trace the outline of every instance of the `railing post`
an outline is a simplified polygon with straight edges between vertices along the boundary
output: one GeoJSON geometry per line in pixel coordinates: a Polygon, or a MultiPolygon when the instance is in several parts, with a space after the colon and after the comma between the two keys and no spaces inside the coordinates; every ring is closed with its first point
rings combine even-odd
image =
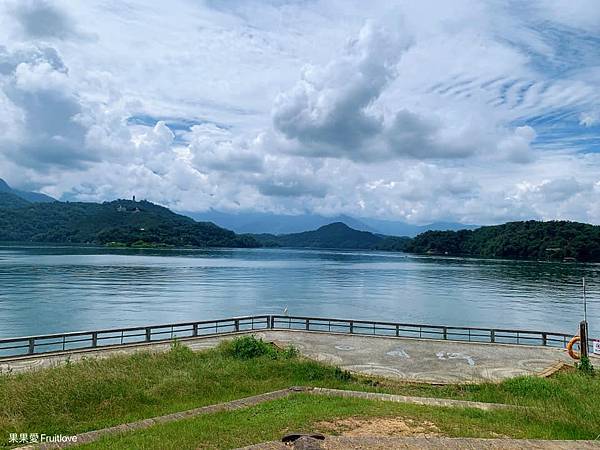
{"type": "Polygon", "coordinates": [[[580,322],[580,348],[581,358],[587,358],[588,356],[588,325],[586,320],[580,322]]]}
{"type": "Polygon", "coordinates": [[[443,340],[447,340],[447,327],[443,327],[443,340]]]}
{"type": "Polygon", "coordinates": [[[543,346],[547,346],[547,333],[542,333],[542,344],[543,346]]]}
{"type": "Polygon", "coordinates": [[[310,328],[310,319],[306,318],[308,319],[305,319],[305,328],[308,332],[310,328]]]}
{"type": "Polygon", "coordinates": [[[145,330],[145,338],[146,342],[150,342],[151,340],[151,329],[150,327],[146,327],[145,330]]]}
{"type": "Polygon", "coordinates": [[[35,340],[34,338],[30,338],[28,344],[28,354],[34,354],[35,346],[35,340]]]}
{"type": "Polygon", "coordinates": [[[93,332],[92,335],[92,346],[93,348],[97,347],[98,341],[98,334],[97,332],[93,332]]]}
{"type": "Polygon", "coordinates": [[[491,330],[490,331],[490,341],[491,343],[495,343],[495,330],[493,329],[491,330]]]}
{"type": "Polygon", "coordinates": [[[271,315],[269,317],[270,324],[269,328],[272,329],[273,329],[276,327],[274,326],[275,322],[274,317],[275,316],[271,315]]]}
{"type": "Polygon", "coordinates": [[[193,324],[192,335],[193,337],[197,337],[198,335],[198,324],[196,323],[193,324]]]}
{"type": "Polygon", "coordinates": [[[235,331],[238,332],[239,332],[240,329],[239,324],[239,319],[235,319],[234,323],[235,331]]]}
{"type": "Polygon", "coordinates": [[[352,321],[350,321],[349,330],[350,334],[353,334],[354,330],[354,322],[352,321]]]}
{"type": "Polygon", "coordinates": [[[396,337],[399,337],[399,327],[398,323],[395,327],[395,333],[396,337]]]}

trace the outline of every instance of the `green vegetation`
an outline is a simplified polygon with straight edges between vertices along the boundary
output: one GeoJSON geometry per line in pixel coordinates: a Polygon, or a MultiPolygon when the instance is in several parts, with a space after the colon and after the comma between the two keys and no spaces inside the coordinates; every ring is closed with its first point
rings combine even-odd
{"type": "Polygon", "coordinates": [[[352,249],[374,249],[384,238],[369,232],[355,230],[340,222],[336,222],[331,224],[323,226],[313,231],[279,235],[265,234],[251,235],[265,246],[272,247],[311,248],[352,249]]]}
{"type": "Polygon", "coordinates": [[[168,209],[146,201],[137,202],[128,200],[119,200],[100,204],[75,202],[29,203],[22,204],[23,200],[11,194],[6,194],[12,202],[0,200],[0,241],[94,244],[118,246],[152,247],[171,246],[182,247],[186,246],[201,247],[258,247],[259,243],[249,236],[240,236],[231,231],[223,229],[211,223],[196,222],[190,218],[176,214],[168,209]],[[22,202],[16,204],[15,198],[22,202]]]}
{"type": "Polygon", "coordinates": [[[19,208],[29,205],[29,202],[16,195],[12,193],[0,191],[0,207],[5,210],[19,208]]]}
{"type": "Polygon", "coordinates": [[[404,237],[386,236],[377,243],[374,248],[376,250],[385,251],[402,252],[406,251],[407,247],[411,240],[412,239],[408,237],[404,237]]]}
{"type": "Polygon", "coordinates": [[[499,411],[489,412],[471,409],[443,408],[371,401],[360,399],[312,396],[305,394],[297,394],[292,397],[274,401],[243,410],[218,413],[152,427],[145,430],[104,438],[95,443],[81,447],[85,449],[159,449],[234,448],[271,440],[278,440],[289,431],[322,432],[332,433],[332,428],[322,423],[350,417],[368,418],[387,417],[399,417],[414,424],[433,423],[439,434],[452,437],[473,437],[492,438],[505,437],[550,439],[554,438],[569,439],[585,438],[592,439],[596,438],[595,424],[587,423],[587,430],[565,423],[558,417],[551,417],[545,413],[537,411],[526,413],[514,411],[499,411]]]}
{"type": "Polygon", "coordinates": [[[413,253],[485,257],[515,259],[562,260],[571,258],[583,262],[600,262],[600,226],[564,221],[527,221],[506,223],[502,225],[481,227],[475,230],[445,231],[430,231],[420,234],[408,243],[406,250],[413,253]]]}
{"type": "Polygon", "coordinates": [[[290,346],[283,350],[279,349],[273,345],[263,341],[261,338],[256,338],[253,336],[243,336],[232,340],[223,342],[220,347],[221,351],[226,355],[241,359],[250,359],[263,356],[267,356],[273,359],[282,358],[289,359],[298,356],[298,350],[290,346]]]}
{"type": "Polygon", "coordinates": [[[428,231],[413,238],[386,236],[353,229],[338,221],[312,231],[279,235],[267,234],[239,235],[208,222],[197,222],[188,217],[176,214],[166,208],[144,201],[117,200],[103,203],[57,202],[42,194],[13,190],[0,179],[0,241],[90,244],[99,244],[114,247],[156,248],[167,247],[261,247],[319,248],[394,251],[401,251],[424,254],[494,258],[600,262],[600,226],[566,221],[536,221],[512,222],[501,225],[483,227],[473,230],[445,231],[428,231]]]}
{"type": "Polygon", "coordinates": [[[308,385],[355,389],[365,385],[362,380],[354,379],[349,380],[334,367],[299,358],[294,350],[279,350],[261,341],[253,343],[245,339],[225,344],[216,349],[193,353],[187,346],[177,344],[167,353],[139,353],[102,359],[89,359],[60,367],[25,373],[0,375],[0,440],[8,439],[9,433],[39,430],[47,434],[72,434],[244,397],[297,385],[308,385]],[[249,357],[253,353],[261,356],[249,357]]]}
{"type": "Polygon", "coordinates": [[[577,369],[584,374],[591,376],[595,375],[595,370],[588,356],[584,356],[582,355],[580,360],[576,365],[577,369]]]}
{"type": "Polygon", "coordinates": [[[90,448],[195,448],[199,446],[230,447],[280,437],[286,430],[312,430],[316,422],[350,416],[399,416],[415,420],[433,421],[443,434],[451,436],[496,436],[568,439],[595,439],[600,418],[600,377],[591,377],[575,370],[559,373],[549,379],[521,377],[498,384],[451,386],[417,385],[354,375],[334,367],[301,358],[292,350],[281,350],[259,340],[245,338],[221,344],[217,349],[195,352],[178,343],[167,353],[139,353],[102,359],[89,359],[60,367],[19,374],[0,375],[0,434],[6,446],[9,433],[33,431],[49,434],[72,434],[240,398],[296,385],[305,385],[503,403],[530,407],[522,410],[488,412],[466,409],[450,409],[301,395],[260,405],[246,410],[208,415],[180,422],[156,426],[144,431],[104,439],[90,448]]]}

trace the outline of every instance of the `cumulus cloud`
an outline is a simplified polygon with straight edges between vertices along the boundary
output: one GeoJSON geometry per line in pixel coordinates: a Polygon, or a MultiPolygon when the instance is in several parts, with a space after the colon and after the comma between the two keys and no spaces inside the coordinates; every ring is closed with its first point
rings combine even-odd
{"type": "Polygon", "coordinates": [[[578,181],[572,177],[566,178],[559,178],[548,180],[544,180],[538,183],[534,183],[524,182],[517,185],[518,191],[515,197],[518,198],[546,202],[562,202],[567,200],[580,193],[593,189],[593,184],[589,183],[583,183],[578,181]]]}
{"type": "Polygon", "coordinates": [[[10,104],[6,107],[13,111],[13,115],[20,119],[21,141],[13,146],[7,146],[0,149],[9,158],[25,166],[33,167],[47,165],[76,166],[85,162],[98,159],[98,155],[89,154],[85,148],[86,128],[79,122],[83,111],[76,93],[74,93],[68,79],[68,71],[54,48],[32,48],[28,51],[22,49],[13,53],[4,48],[1,49],[2,70],[6,75],[0,82],[0,89],[10,104]]]}
{"type": "Polygon", "coordinates": [[[193,125],[189,136],[190,141],[189,148],[192,155],[192,164],[200,171],[215,170],[230,172],[261,172],[263,168],[263,156],[242,139],[233,139],[229,131],[212,124],[193,125]]]}
{"type": "Polygon", "coordinates": [[[463,158],[474,154],[478,149],[477,144],[482,144],[476,137],[476,133],[471,132],[469,124],[452,129],[447,127],[435,116],[427,117],[405,110],[400,110],[395,115],[392,122],[386,130],[385,138],[390,150],[390,155],[400,156],[405,155],[419,159],[438,158],[463,158]]]}
{"type": "Polygon", "coordinates": [[[300,80],[291,91],[280,94],[276,99],[273,111],[273,120],[275,127],[290,139],[296,139],[307,147],[307,151],[322,156],[356,156],[365,159],[369,159],[369,141],[381,132],[383,125],[383,116],[374,111],[373,104],[395,72],[395,66],[410,41],[406,36],[369,23],[360,32],[356,40],[351,41],[342,56],[330,62],[324,67],[307,66],[302,71],[300,80]]]}
{"type": "Polygon", "coordinates": [[[536,137],[536,131],[531,127],[526,125],[526,126],[517,127],[512,134],[506,137],[499,142],[498,147],[500,154],[508,158],[509,160],[520,163],[530,162],[534,158],[531,147],[531,144],[536,137]]]}
{"type": "Polygon", "coordinates": [[[528,162],[533,157],[529,146],[535,137],[535,132],[528,126],[511,129],[508,125],[496,122],[496,118],[484,119],[477,117],[477,111],[446,107],[443,111],[428,109],[414,105],[387,104],[381,98],[390,83],[405,76],[398,65],[403,55],[410,47],[411,39],[405,35],[399,35],[373,23],[368,23],[341,55],[322,67],[308,66],[302,70],[299,81],[291,90],[278,94],[273,109],[274,128],[290,142],[281,146],[283,151],[311,157],[333,157],[369,162],[407,157],[417,159],[448,159],[465,158],[475,155],[501,155],[515,162],[528,162]]]}

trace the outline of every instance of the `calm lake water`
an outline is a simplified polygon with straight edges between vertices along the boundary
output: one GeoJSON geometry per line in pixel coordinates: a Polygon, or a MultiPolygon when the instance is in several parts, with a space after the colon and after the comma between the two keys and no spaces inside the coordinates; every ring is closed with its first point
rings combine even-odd
{"type": "Polygon", "coordinates": [[[289,314],[463,326],[504,327],[574,333],[582,316],[581,276],[586,276],[589,284],[588,318],[592,335],[600,335],[600,265],[505,261],[411,256],[397,253],[265,249],[239,250],[118,250],[99,248],[48,247],[6,247],[0,247],[0,337],[211,319],[254,314],[281,313],[287,305],[289,314]]]}

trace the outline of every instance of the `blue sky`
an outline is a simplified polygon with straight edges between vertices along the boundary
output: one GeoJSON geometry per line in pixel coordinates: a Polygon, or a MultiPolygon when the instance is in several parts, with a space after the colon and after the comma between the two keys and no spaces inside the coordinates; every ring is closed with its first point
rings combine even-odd
{"type": "Polygon", "coordinates": [[[253,211],[289,213],[345,214],[411,222],[454,221],[484,224],[523,219],[567,219],[600,223],[600,8],[595,0],[481,1],[477,0],[373,1],[332,0],[328,1],[220,1],[174,0],[168,3],[143,0],[73,2],[65,0],[10,0],[0,3],[0,176],[16,187],[39,190],[59,198],[99,201],[136,195],[182,211],[253,211]]]}

